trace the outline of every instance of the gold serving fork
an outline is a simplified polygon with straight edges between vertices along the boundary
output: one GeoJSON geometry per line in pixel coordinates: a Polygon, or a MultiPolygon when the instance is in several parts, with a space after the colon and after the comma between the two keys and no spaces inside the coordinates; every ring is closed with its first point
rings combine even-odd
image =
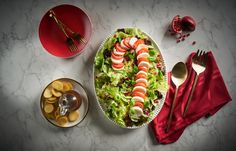
{"type": "Polygon", "coordinates": [[[49,16],[53,18],[62,32],[65,34],[66,38],[66,43],[71,52],[77,51],[78,49],[78,48],[75,43],[73,39],[70,37],[69,36],[66,32],[63,26],[59,21],[55,15],[55,14],[51,9],[49,12],[49,16]]]}
{"type": "Polygon", "coordinates": [[[184,110],[183,117],[185,117],[189,107],[193,94],[194,91],[198,80],[199,75],[203,72],[205,71],[207,63],[208,55],[205,51],[200,51],[198,50],[196,54],[193,56],[192,63],[192,67],[196,73],[196,76],[195,77],[193,86],[188,99],[187,102],[186,106],[184,110]]]}
{"type": "MultiPolygon", "coordinates": [[[[57,19],[60,24],[69,32],[70,32],[73,38],[78,41],[83,43],[84,44],[88,43],[87,42],[85,38],[78,32],[75,32],[62,22],[61,20],[57,19]]],[[[54,11],[52,10],[50,10],[51,13],[55,16],[56,16],[54,11]]]]}

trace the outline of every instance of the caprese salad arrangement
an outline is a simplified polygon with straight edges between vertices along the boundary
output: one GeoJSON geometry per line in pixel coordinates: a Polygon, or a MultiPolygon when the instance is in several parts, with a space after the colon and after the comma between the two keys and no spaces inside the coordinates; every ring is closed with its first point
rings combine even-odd
{"type": "Polygon", "coordinates": [[[97,53],[95,59],[95,89],[99,102],[107,117],[111,119],[122,127],[134,127],[143,125],[145,123],[150,122],[154,117],[157,106],[160,107],[161,101],[167,89],[167,85],[165,75],[166,75],[163,60],[159,50],[152,40],[147,35],[137,28],[126,28],[124,29],[118,29],[112,36],[108,38],[97,53]]]}

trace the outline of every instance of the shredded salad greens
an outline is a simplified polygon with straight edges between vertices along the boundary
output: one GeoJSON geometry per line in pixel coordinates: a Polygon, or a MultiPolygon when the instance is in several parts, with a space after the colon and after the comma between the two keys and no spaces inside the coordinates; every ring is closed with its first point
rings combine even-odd
{"type": "Polygon", "coordinates": [[[160,52],[156,46],[148,36],[140,30],[136,28],[126,28],[124,29],[118,29],[112,36],[108,38],[100,49],[97,53],[95,59],[95,68],[94,72],[95,76],[95,88],[97,97],[100,104],[106,116],[115,122],[122,127],[132,127],[139,126],[143,124],[151,121],[154,117],[156,107],[161,103],[158,101],[162,100],[167,89],[167,83],[166,83],[164,66],[162,58],[160,52]],[[147,46],[148,44],[149,55],[148,59],[150,63],[150,67],[148,71],[148,77],[147,96],[144,101],[144,113],[142,117],[138,118],[135,113],[131,108],[135,104],[131,94],[134,87],[135,81],[135,75],[138,71],[136,55],[135,52],[127,51],[124,56],[124,69],[120,70],[113,70],[112,65],[111,57],[111,53],[116,43],[127,37],[134,37],[134,36],[144,40],[147,46]]]}

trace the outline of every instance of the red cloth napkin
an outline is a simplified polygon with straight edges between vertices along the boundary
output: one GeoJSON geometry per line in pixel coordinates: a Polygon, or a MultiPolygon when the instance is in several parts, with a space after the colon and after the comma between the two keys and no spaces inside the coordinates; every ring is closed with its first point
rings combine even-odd
{"type": "Polygon", "coordinates": [[[150,127],[151,127],[154,133],[156,139],[159,143],[163,144],[167,144],[175,142],[181,136],[183,132],[186,127],[202,117],[212,115],[217,112],[220,108],[228,102],[232,100],[228,92],[222,77],[215,60],[212,52],[208,52],[208,60],[206,68],[204,72],[200,74],[189,108],[187,113],[185,119],[183,119],[183,112],[194,81],[194,78],[196,74],[191,65],[192,61],[192,58],[195,53],[192,53],[189,57],[186,64],[188,69],[188,76],[184,84],[179,87],[177,98],[170,129],[168,133],[165,133],[165,131],[174,95],[175,87],[170,78],[171,74],[172,73],[168,73],[168,83],[170,87],[167,93],[166,98],[164,105],[162,109],[156,118],[150,123],[150,127]]]}

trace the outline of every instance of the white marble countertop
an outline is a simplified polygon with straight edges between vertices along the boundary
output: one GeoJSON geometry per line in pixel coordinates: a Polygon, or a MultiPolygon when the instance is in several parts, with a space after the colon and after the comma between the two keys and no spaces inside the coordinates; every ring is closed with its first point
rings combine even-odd
{"type": "Polygon", "coordinates": [[[136,0],[127,1],[123,0],[110,1],[106,0],[94,1],[96,0],[56,0],[51,1],[41,0],[32,0],[10,1],[2,0],[0,3],[0,52],[0,150],[32,150],[36,151],[49,150],[77,150],[81,151],[94,150],[107,150],[111,151],[132,150],[144,151],[153,150],[166,150],[185,151],[194,150],[198,151],[209,150],[232,150],[236,143],[236,105],[235,101],[236,97],[235,93],[236,87],[236,73],[235,69],[236,63],[236,1],[199,0],[195,1],[181,0],[150,0],[146,1],[136,0]],[[94,56],[101,42],[112,32],[116,29],[123,27],[138,27],[147,33],[158,43],[165,58],[168,71],[177,61],[185,61],[190,52],[197,49],[212,50],[214,54],[228,89],[231,95],[233,100],[225,106],[212,117],[208,119],[202,119],[188,127],[177,142],[169,145],[161,145],[156,143],[152,134],[148,127],[132,130],[121,129],[105,119],[103,114],[99,111],[92,85],[92,67],[94,56]],[[42,46],[39,40],[38,33],[38,29],[41,18],[47,10],[53,7],[65,3],[71,4],[81,8],[86,11],[91,18],[93,25],[93,34],[91,40],[83,53],[75,58],[67,60],[57,58],[47,53],[42,46]],[[68,129],[59,129],[49,124],[42,116],[39,109],[39,104],[40,94],[45,86],[51,81],[60,77],[65,77],[72,78],[82,83],[88,92],[90,100],[90,107],[89,112],[86,118],[81,124],[76,127],[68,129]],[[177,45],[174,39],[166,34],[167,28],[172,18],[176,14],[193,16],[197,21],[197,27],[190,37],[177,45]],[[191,45],[192,41],[196,41],[196,45],[191,45]]]}

